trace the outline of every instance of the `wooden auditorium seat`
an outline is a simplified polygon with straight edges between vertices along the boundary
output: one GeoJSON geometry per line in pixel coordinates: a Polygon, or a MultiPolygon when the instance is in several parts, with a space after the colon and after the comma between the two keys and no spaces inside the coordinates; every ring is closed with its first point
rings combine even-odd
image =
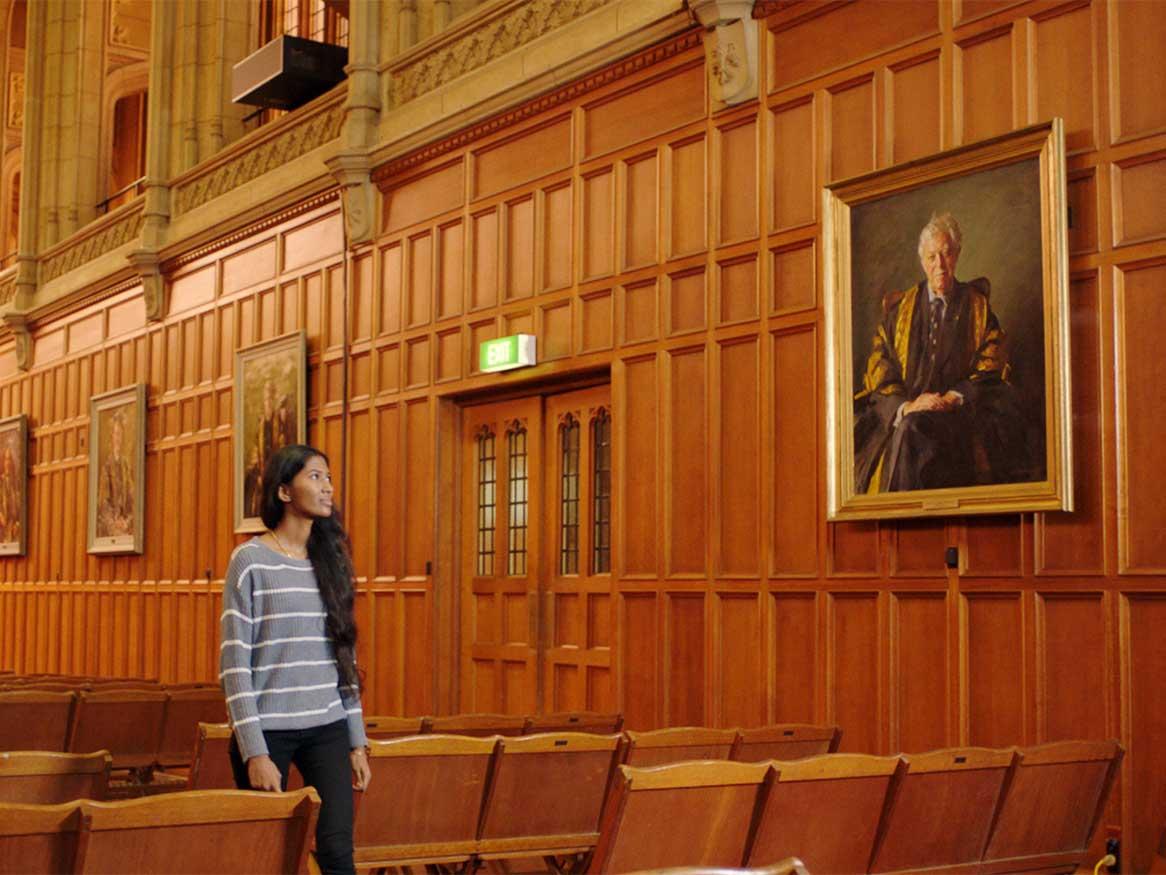
{"type": "Polygon", "coordinates": [[[599,823],[609,782],[616,765],[622,736],[585,733],[548,733],[517,738],[500,738],[483,816],[476,858],[483,860],[523,857],[549,857],[586,854],[593,850],[598,839],[599,823]]]}
{"type": "Polygon", "coordinates": [[[883,757],[855,754],[833,754],[772,764],[779,774],[763,801],[756,831],[746,863],[751,867],[773,864],[792,856],[800,858],[811,871],[827,873],[867,872],[882,818],[907,763],[900,757],[883,757]]]}
{"type": "Polygon", "coordinates": [[[0,725],[0,750],[26,750],[65,751],[67,743],[76,695],[72,692],[39,691],[23,689],[15,691],[0,692],[0,711],[3,715],[0,725]]]}
{"type": "Polygon", "coordinates": [[[1066,741],[1022,749],[1020,760],[1006,789],[980,872],[1009,872],[1057,867],[1070,872],[1084,862],[1091,839],[1100,820],[1124,753],[1118,741],[1066,741]]]}
{"type": "Polygon", "coordinates": [[[737,736],[737,729],[717,729],[697,727],[676,727],[643,732],[629,731],[625,733],[628,739],[624,762],[630,766],[645,767],[692,760],[727,760],[737,736]]]}
{"type": "Polygon", "coordinates": [[[157,761],[162,767],[187,766],[191,764],[198,736],[199,723],[223,723],[228,719],[223,692],[217,688],[203,688],[182,690],[167,690],[157,761]]]}
{"type": "Polygon", "coordinates": [[[522,715],[510,715],[487,713],[473,713],[427,718],[423,731],[436,734],[446,734],[483,737],[490,736],[517,736],[522,734],[527,718],[522,715]]]}
{"type": "Polygon", "coordinates": [[[876,873],[924,869],[964,869],[982,859],[1005,785],[1015,768],[1020,754],[1014,749],[963,748],[942,750],[906,756],[907,766],[889,806],[882,833],[877,841],[871,871],[876,873]]]}
{"type": "Polygon", "coordinates": [[[422,735],[385,741],[369,740],[372,777],[368,790],[357,793],[354,823],[355,860],[358,869],[462,863],[470,861],[476,849],[477,831],[498,739],[442,735],[422,735]]]}
{"type": "Polygon", "coordinates": [[[753,867],[746,869],[714,867],[676,867],[664,869],[642,870],[627,875],[812,875],[803,862],[798,858],[790,857],[773,864],[762,867],[753,867]]]}
{"type": "Polygon", "coordinates": [[[366,736],[370,739],[386,740],[421,734],[425,729],[425,723],[428,718],[422,717],[372,716],[365,718],[365,726],[366,736]]]}
{"type": "Polygon", "coordinates": [[[760,795],[776,774],[769,763],[737,763],[726,761],[694,761],[649,768],[620,767],[604,809],[599,840],[588,870],[594,873],[621,872],[677,866],[741,867],[760,795]]]}
{"type": "Polygon", "coordinates": [[[0,801],[25,804],[53,805],[81,798],[100,800],[105,798],[112,761],[107,751],[100,751],[90,754],[74,754],[40,751],[0,752],[0,801]]]}
{"type": "Polygon", "coordinates": [[[88,689],[95,692],[101,692],[115,690],[138,690],[159,691],[164,688],[158,680],[131,678],[104,678],[94,680],[87,685],[88,689]]]}
{"type": "Polygon", "coordinates": [[[32,805],[0,803],[0,875],[27,875],[31,873],[69,873],[73,871],[81,819],[80,802],[76,801],[57,805],[32,805]]]}
{"type": "Polygon", "coordinates": [[[306,873],[309,844],[314,833],[320,802],[314,789],[308,788],[292,794],[248,791],[193,791],[118,802],[81,802],[82,822],[75,873],[141,875],[160,873],[306,873]]]}
{"type": "Polygon", "coordinates": [[[228,723],[199,723],[196,745],[186,787],[190,790],[235,789],[235,784],[229,754],[229,747],[232,731],[228,723]]]}
{"type": "Polygon", "coordinates": [[[538,734],[550,732],[583,732],[605,735],[621,732],[624,717],[618,713],[604,713],[584,711],[573,711],[528,716],[524,729],[524,734],[538,734]]]}
{"type": "Polygon", "coordinates": [[[158,755],[167,694],[159,690],[115,690],[111,691],[81,693],[78,698],[67,750],[71,752],[86,752],[99,749],[108,749],[112,755],[114,769],[151,767],[158,755]]]}
{"type": "Polygon", "coordinates": [[[786,761],[834,752],[838,749],[842,733],[840,728],[832,725],[788,724],[779,724],[759,728],[739,730],[729,758],[736,761],[756,762],[768,760],[781,760],[786,761]]]}

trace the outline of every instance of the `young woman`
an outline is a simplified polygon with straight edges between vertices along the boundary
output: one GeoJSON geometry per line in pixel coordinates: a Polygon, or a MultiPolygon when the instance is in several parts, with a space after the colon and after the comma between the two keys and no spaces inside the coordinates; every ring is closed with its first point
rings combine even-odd
{"type": "Polygon", "coordinates": [[[272,455],[263,473],[261,517],[268,531],[235,549],[226,572],[221,629],[220,676],[234,732],[230,752],[238,788],[276,791],[286,788],[291,763],[322,798],[316,837],[317,859],[324,873],[353,873],[353,788],[365,789],[370,779],[356,665],[353,574],[348,539],[333,510],[333,489],[326,456],[312,447],[291,444],[272,455]]]}

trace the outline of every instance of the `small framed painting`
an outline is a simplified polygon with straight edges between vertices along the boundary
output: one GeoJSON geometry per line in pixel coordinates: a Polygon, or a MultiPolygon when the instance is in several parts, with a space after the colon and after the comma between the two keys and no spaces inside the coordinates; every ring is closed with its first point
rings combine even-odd
{"type": "Polygon", "coordinates": [[[140,554],[143,550],[146,425],[146,388],[143,383],[91,397],[90,403],[89,489],[88,512],[88,549],[91,554],[140,554]]]}
{"type": "Polygon", "coordinates": [[[0,556],[17,556],[24,555],[26,548],[28,474],[27,467],[27,416],[21,414],[0,420],[0,556]]]}

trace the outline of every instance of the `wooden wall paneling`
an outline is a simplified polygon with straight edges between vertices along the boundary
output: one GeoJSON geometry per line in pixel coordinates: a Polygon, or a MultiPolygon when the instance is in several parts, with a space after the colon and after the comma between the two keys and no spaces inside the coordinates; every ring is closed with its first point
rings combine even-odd
{"type": "Polygon", "coordinates": [[[1029,743],[1025,726],[1027,686],[1024,655],[1028,645],[1021,592],[978,592],[962,594],[963,683],[960,743],[990,747],[1001,747],[1029,743]]]}
{"type": "Polygon", "coordinates": [[[759,316],[759,287],[760,283],[759,256],[751,245],[744,254],[736,254],[734,250],[718,256],[715,275],[716,279],[717,320],[720,325],[732,324],[755,319],[759,316]]]}
{"type": "Polygon", "coordinates": [[[772,184],[769,231],[806,225],[815,221],[818,207],[817,170],[817,155],[821,134],[817,129],[814,96],[808,95],[770,108],[770,166],[772,170],[772,184]]]}
{"type": "MultiPolygon", "coordinates": [[[[404,287],[403,270],[403,245],[399,240],[379,250],[380,269],[378,334],[394,334],[401,329],[401,311],[404,287]]],[[[476,236],[477,225],[475,220],[471,220],[471,227],[476,236]]],[[[474,237],[474,255],[477,255],[478,240],[474,237]]],[[[475,286],[471,292],[472,296],[477,294],[479,288],[475,286]]],[[[477,298],[471,297],[471,307],[477,298]]],[[[310,319],[305,318],[305,323],[311,324],[310,319]]],[[[475,268],[479,267],[475,258],[475,268]]]]}
{"type": "Polygon", "coordinates": [[[886,697],[885,692],[886,657],[883,642],[888,640],[885,628],[883,597],[873,592],[832,592],[828,594],[827,677],[827,720],[842,727],[843,733],[840,750],[846,752],[884,753],[887,741],[885,730],[886,697]]]}
{"type": "Polygon", "coordinates": [[[762,636],[763,620],[763,597],[760,593],[723,590],[712,594],[714,623],[711,649],[714,657],[712,684],[712,725],[727,727],[746,727],[763,725],[766,721],[765,667],[765,649],[762,636]]]}
{"type": "Polygon", "coordinates": [[[1102,367],[1099,293],[1096,273],[1090,272],[1072,279],[1070,284],[1072,357],[1075,365],[1072,376],[1074,512],[1070,513],[1041,513],[1034,517],[1034,562],[1036,574],[1105,574],[1107,516],[1105,508],[1104,447],[1102,424],[1102,367]]]}
{"type": "Polygon", "coordinates": [[[1112,166],[1114,245],[1118,246],[1166,237],[1166,219],[1162,216],[1161,203],[1166,194],[1166,152],[1161,151],[1117,161],[1112,166]]]}
{"type": "Polygon", "coordinates": [[[541,252],[542,264],[540,290],[552,290],[569,286],[575,277],[572,241],[574,237],[574,195],[576,187],[571,179],[548,186],[542,193],[541,252]]]}
{"type": "Polygon", "coordinates": [[[827,179],[838,180],[874,169],[876,160],[876,137],[875,124],[876,84],[873,75],[866,75],[832,87],[827,93],[827,109],[830,121],[827,133],[829,140],[829,162],[827,168],[827,179]]]}
{"type": "Polygon", "coordinates": [[[559,298],[552,302],[541,305],[537,309],[536,332],[538,339],[539,360],[546,361],[567,358],[572,353],[572,342],[574,335],[574,306],[571,298],[559,298]]]}
{"type": "Polygon", "coordinates": [[[855,63],[936,32],[939,26],[939,4],[913,3],[908,0],[891,0],[877,4],[857,4],[838,7],[793,8],[770,17],[767,23],[770,34],[767,61],[770,72],[768,87],[772,92],[855,63]],[[839,34],[845,34],[847,39],[838,39],[839,34]]]}
{"type": "Polygon", "coordinates": [[[646,140],[700,119],[706,114],[704,65],[701,60],[688,59],[648,80],[637,82],[621,91],[583,105],[583,158],[591,158],[646,140]]]}
{"type": "Polygon", "coordinates": [[[666,628],[664,672],[664,692],[665,726],[696,726],[709,725],[709,716],[706,712],[707,655],[706,650],[706,595],[700,592],[670,592],[665,594],[666,628]]]}
{"type": "Polygon", "coordinates": [[[715,129],[716,164],[717,174],[715,179],[718,204],[716,215],[716,241],[721,246],[757,237],[759,225],[759,182],[758,149],[759,126],[756,111],[751,109],[747,115],[737,117],[718,123],[715,129]]]}
{"type": "Polygon", "coordinates": [[[668,274],[662,301],[664,309],[664,334],[669,337],[704,329],[708,323],[707,267],[702,257],[700,262],[679,269],[668,274]]]}
{"type": "Polygon", "coordinates": [[[1019,515],[1001,515],[997,516],[969,517],[963,521],[961,542],[961,574],[967,577],[999,577],[1016,578],[1024,575],[1025,561],[1025,531],[1024,518],[1019,515]]]}
{"type": "Polygon", "coordinates": [[[1166,817],[1166,750],[1160,741],[1166,720],[1166,700],[1158,692],[1162,672],[1166,666],[1166,637],[1160,633],[1166,618],[1166,599],[1160,594],[1120,593],[1120,602],[1122,739],[1126,747],[1121,784],[1125,858],[1122,862],[1132,871],[1149,871],[1166,817]]]}
{"type": "Polygon", "coordinates": [[[887,111],[886,134],[890,141],[886,150],[890,163],[898,163],[927,155],[940,150],[944,144],[943,127],[946,111],[941,102],[941,73],[940,50],[936,49],[889,66],[884,73],[887,111]]]}
{"type": "Polygon", "coordinates": [[[816,329],[812,325],[773,333],[770,338],[772,386],[771,421],[769,425],[773,479],[770,518],[773,522],[768,572],[774,577],[813,577],[819,573],[819,489],[818,460],[820,452],[818,433],[818,349],[816,329]]]}
{"type": "Polygon", "coordinates": [[[619,710],[624,714],[625,728],[634,729],[652,728],[660,725],[660,711],[659,668],[662,664],[658,598],[654,592],[624,590],[618,596],[620,603],[619,630],[620,645],[617,660],[619,667],[619,710]]]}
{"type": "Polygon", "coordinates": [[[579,244],[581,272],[580,279],[584,281],[609,275],[614,271],[616,246],[615,241],[616,222],[615,218],[616,200],[615,195],[614,168],[609,165],[594,170],[582,176],[581,183],[582,194],[581,203],[580,240],[579,244]]]}
{"type": "Polygon", "coordinates": [[[624,271],[655,264],[658,259],[660,196],[659,150],[654,149],[648,152],[629,156],[618,164],[618,177],[621,183],[619,197],[620,215],[620,268],[624,271]]]}
{"type": "Polygon", "coordinates": [[[617,290],[618,335],[621,345],[631,345],[657,339],[659,331],[659,285],[656,276],[649,277],[621,285],[617,290]]]}
{"type": "Polygon", "coordinates": [[[1013,26],[1008,24],[962,38],[956,44],[955,66],[956,76],[954,105],[956,144],[966,143],[1007,132],[1014,124],[1013,26]]]}
{"type": "Polygon", "coordinates": [[[1143,264],[1121,265],[1115,269],[1115,333],[1117,340],[1117,397],[1118,521],[1119,574],[1166,574],[1166,505],[1155,487],[1166,460],[1154,412],[1162,409],[1160,388],[1166,376],[1166,360],[1156,343],[1164,328],[1160,292],[1166,279],[1166,264],[1159,260],[1143,264]]]}
{"type": "Polygon", "coordinates": [[[557,116],[529,127],[512,136],[492,142],[473,153],[472,197],[479,198],[508,189],[520,184],[566,168],[572,160],[572,120],[570,114],[557,116]]]}
{"type": "Polygon", "coordinates": [[[712,518],[716,526],[713,573],[717,578],[734,577],[756,579],[760,578],[762,515],[760,484],[763,480],[761,397],[761,344],[755,334],[718,343],[715,364],[716,392],[713,399],[712,465],[713,505],[712,518]]]}
{"type": "Polygon", "coordinates": [[[1082,63],[1084,58],[1093,58],[1096,41],[1093,32],[1094,12],[1088,0],[1082,0],[1080,4],[1064,6],[1032,17],[1032,54],[1035,60],[1031,74],[1035,98],[1028,117],[1033,122],[1058,116],[1064,118],[1066,151],[1070,153],[1097,147],[1096,124],[1096,63],[1082,63]]]}
{"type": "Polygon", "coordinates": [[[1160,97],[1166,88],[1166,71],[1159,62],[1162,46],[1166,41],[1166,21],[1158,14],[1154,4],[1109,2],[1105,6],[1107,16],[1109,81],[1108,88],[1113,142],[1120,142],[1166,130],[1166,108],[1160,97]]]}
{"type": "Polygon", "coordinates": [[[432,232],[427,230],[408,237],[407,250],[407,266],[404,273],[408,280],[408,290],[405,296],[406,310],[406,327],[414,328],[427,324],[431,319],[433,291],[433,264],[434,252],[432,232]]]}
{"type": "Polygon", "coordinates": [[[1099,592],[1044,592],[1036,595],[1036,642],[1038,661],[1035,678],[1037,705],[1036,736],[1042,742],[1088,737],[1095,738],[1111,737],[1116,721],[1112,719],[1109,706],[1111,681],[1114,671],[1110,658],[1111,649],[1109,613],[1106,596],[1099,592]]]}
{"type": "Polygon", "coordinates": [[[1068,239],[1070,256],[1091,253],[1097,250],[1099,240],[1098,221],[1098,190],[1095,167],[1086,169],[1069,174],[1067,186],[1068,210],[1068,239]]]}
{"type": "Polygon", "coordinates": [[[664,491],[667,514],[664,531],[665,573],[670,578],[694,577],[704,579],[708,574],[709,536],[709,487],[710,453],[707,390],[708,369],[706,348],[702,346],[668,351],[667,356],[664,415],[669,425],[664,446],[664,491]]]}
{"type": "Polygon", "coordinates": [[[383,213],[386,232],[393,232],[456,209],[465,202],[465,158],[460,156],[452,161],[424,169],[413,177],[398,184],[383,194],[383,213]]]}
{"type": "Polygon", "coordinates": [[[535,288],[535,196],[531,194],[508,201],[504,206],[504,242],[505,262],[503,292],[504,301],[531,297],[535,288]]]}
{"type": "Polygon", "coordinates": [[[816,276],[817,261],[815,239],[808,239],[776,246],[770,249],[770,292],[768,296],[768,307],[771,315],[780,315],[815,308],[817,303],[816,276]]]}
{"type": "Polygon", "coordinates": [[[766,605],[765,640],[766,674],[766,722],[812,722],[825,720],[825,675],[822,643],[825,638],[819,603],[827,597],[810,591],[793,591],[775,587],[769,591],[766,605]]]}
{"type": "Polygon", "coordinates": [[[615,475],[617,499],[621,510],[616,527],[617,543],[613,545],[613,558],[619,578],[659,578],[659,542],[658,491],[656,461],[660,456],[660,410],[657,397],[659,380],[657,356],[652,355],[618,362],[613,369],[614,409],[623,411],[621,427],[614,430],[615,455],[619,468],[615,475]]]}
{"type": "Polygon", "coordinates": [[[885,529],[890,541],[888,548],[889,577],[910,578],[941,578],[946,575],[945,562],[945,547],[955,544],[943,519],[921,519],[917,520],[895,520],[886,522],[885,529]]]}
{"type": "Polygon", "coordinates": [[[709,185],[707,170],[707,139],[702,133],[670,143],[663,153],[666,183],[663,201],[666,206],[665,235],[665,258],[672,259],[704,251],[707,247],[709,185]]]}

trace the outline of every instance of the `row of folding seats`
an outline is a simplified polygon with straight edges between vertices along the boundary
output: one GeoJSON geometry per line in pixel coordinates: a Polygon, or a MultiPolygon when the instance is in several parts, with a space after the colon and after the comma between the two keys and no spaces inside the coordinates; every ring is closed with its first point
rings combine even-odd
{"type": "Polygon", "coordinates": [[[140,769],[156,766],[189,766],[200,722],[223,722],[227,716],[222,691],[215,687],[167,690],[48,691],[31,689],[0,691],[0,750],[37,750],[87,753],[103,749],[111,752],[115,769],[140,769]]]}
{"type": "Polygon", "coordinates": [[[274,873],[307,873],[310,840],[314,834],[320,801],[312,788],[281,794],[231,790],[184,793],[120,802],[76,801],[58,805],[28,805],[0,803],[0,875],[23,873],[115,873],[134,875],[222,872],[274,873]]]}
{"type": "Polygon", "coordinates": [[[991,873],[1045,870],[1071,872],[1084,861],[1124,752],[1116,741],[1070,741],[1023,749],[957,749],[894,757],[834,754],[794,762],[742,763],[691,762],[646,769],[621,766],[605,808],[600,838],[590,865],[591,872],[619,872],[675,866],[760,867],[794,855],[812,872],[862,872],[951,871],[991,873]]]}

